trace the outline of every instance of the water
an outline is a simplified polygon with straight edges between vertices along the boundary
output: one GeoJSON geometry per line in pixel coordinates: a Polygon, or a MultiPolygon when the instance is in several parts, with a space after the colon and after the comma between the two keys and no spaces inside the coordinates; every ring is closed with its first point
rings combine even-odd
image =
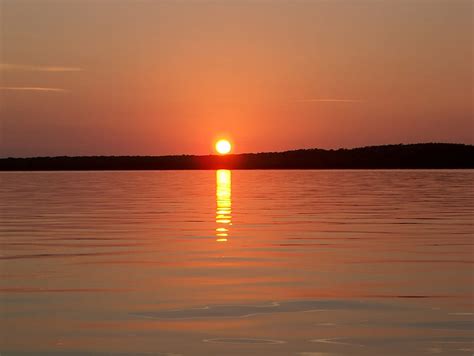
{"type": "Polygon", "coordinates": [[[473,257],[474,171],[224,171],[2,173],[0,189],[1,224],[0,231],[0,355],[290,355],[313,356],[344,355],[412,355],[433,354],[460,355],[473,353],[473,257]]]}

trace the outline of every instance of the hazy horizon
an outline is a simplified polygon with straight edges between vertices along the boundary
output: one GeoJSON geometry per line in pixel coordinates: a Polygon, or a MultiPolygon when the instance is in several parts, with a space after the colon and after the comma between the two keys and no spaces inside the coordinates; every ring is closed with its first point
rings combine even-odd
{"type": "Polygon", "coordinates": [[[303,148],[333,149],[388,144],[430,142],[474,144],[472,72],[473,5],[471,1],[253,1],[105,1],[3,0],[0,5],[0,77],[1,157],[210,154],[216,137],[228,137],[234,144],[234,153],[280,151],[303,148]]]}
{"type": "MultiPolygon", "coordinates": [[[[236,153],[234,152],[229,153],[229,155],[261,154],[272,153],[280,153],[305,150],[321,150],[330,151],[360,149],[373,147],[394,146],[405,145],[403,146],[414,145],[459,145],[472,146],[474,145],[469,143],[445,142],[416,142],[414,143],[391,143],[379,145],[358,146],[352,147],[338,147],[332,148],[312,147],[290,148],[284,150],[270,151],[253,151],[255,152],[245,151],[236,153]]],[[[131,155],[133,154],[116,155],[112,154],[108,155],[84,155],[83,157],[134,157],[154,157],[177,156],[175,157],[184,156],[206,156],[210,155],[215,156],[219,156],[219,153],[215,152],[210,152],[202,154],[184,153],[168,154],[152,155],[131,155]]],[[[13,158],[33,158],[54,157],[82,157],[77,155],[66,155],[44,156],[0,156],[0,159],[13,158]]]]}

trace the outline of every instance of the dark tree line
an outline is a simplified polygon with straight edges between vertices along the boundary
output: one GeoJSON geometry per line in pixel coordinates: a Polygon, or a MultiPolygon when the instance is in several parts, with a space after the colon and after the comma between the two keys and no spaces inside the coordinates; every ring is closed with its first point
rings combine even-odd
{"type": "Polygon", "coordinates": [[[474,146],[460,144],[426,143],[421,144],[372,146],[350,149],[327,150],[319,149],[305,149],[281,152],[254,153],[223,156],[212,155],[202,156],[185,155],[175,156],[101,156],[13,158],[6,158],[0,159],[0,171],[51,170],[181,170],[204,169],[219,169],[223,168],[232,169],[381,169],[464,168],[474,168],[474,146]]]}

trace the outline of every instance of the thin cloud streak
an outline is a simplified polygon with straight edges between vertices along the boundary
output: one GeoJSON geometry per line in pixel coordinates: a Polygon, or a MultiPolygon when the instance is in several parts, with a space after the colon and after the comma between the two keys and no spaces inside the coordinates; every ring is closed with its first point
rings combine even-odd
{"type": "Polygon", "coordinates": [[[68,92],[68,90],[60,88],[56,88],[36,87],[0,87],[0,90],[7,91],[25,91],[44,92],[68,92]]]}
{"type": "Polygon", "coordinates": [[[51,72],[76,72],[81,71],[84,69],[77,67],[52,66],[42,66],[26,65],[14,64],[0,63],[0,70],[21,71],[28,71],[51,72]]]}
{"type": "Polygon", "coordinates": [[[363,102],[362,100],[358,99],[342,99],[332,98],[328,98],[326,99],[304,99],[296,100],[296,102],[309,102],[307,103],[316,102],[334,102],[353,103],[358,103],[363,102]]]}

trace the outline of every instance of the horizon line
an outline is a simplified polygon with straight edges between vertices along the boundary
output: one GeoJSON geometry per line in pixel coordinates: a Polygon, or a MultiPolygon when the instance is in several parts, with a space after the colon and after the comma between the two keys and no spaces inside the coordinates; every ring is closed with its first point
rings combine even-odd
{"type": "Polygon", "coordinates": [[[191,154],[187,153],[175,154],[151,155],[117,155],[113,154],[107,155],[102,154],[92,155],[67,155],[45,156],[0,156],[0,160],[13,159],[27,159],[50,158],[77,158],[120,157],[180,157],[184,156],[189,157],[207,157],[211,156],[224,157],[244,155],[276,153],[282,153],[300,151],[316,150],[325,151],[354,150],[358,149],[379,147],[396,146],[432,145],[445,145],[468,146],[474,147],[474,144],[466,143],[442,142],[420,142],[416,143],[395,143],[374,145],[332,148],[317,148],[319,147],[289,149],[280,151],[261,151],[253,152],[231,153],[224,155],[220,155],[215,153],[203,154],[191,154]]]}

